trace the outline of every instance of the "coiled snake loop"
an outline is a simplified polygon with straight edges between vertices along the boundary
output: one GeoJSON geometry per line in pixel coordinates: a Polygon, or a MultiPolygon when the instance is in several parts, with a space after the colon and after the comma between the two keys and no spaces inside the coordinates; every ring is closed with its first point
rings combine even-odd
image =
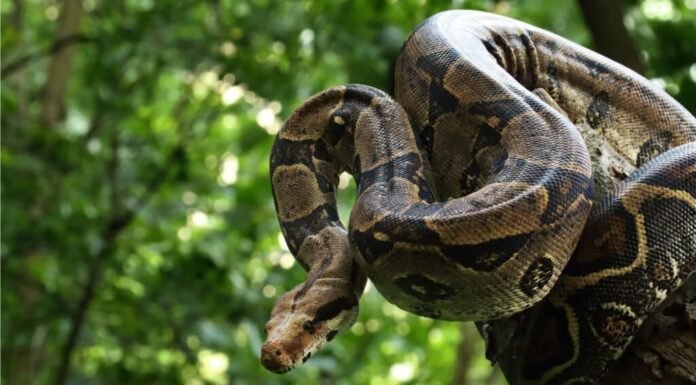
{"type": "Polygon", "coordinates": [[[668,95],[625,67],[546,31],[501,16],[471,11],[448,11],[429,18],[409,37],[397,62],[395,98],[369,86],[353,85],[333,88],[312,97],[291,115],[277,137],[271,157],[272,185],[281,228],[291,252],[309,273],[306,281],[279,299],[266,327],[269,336],[262,350],[262,362],[268,369],[282,373],[307,360],[322,344],[355,322],[359,298],[368,277],[387,301],[421,316],[450,320],[490,320],[489,327],[514,314],[535,314],[521,321],[515,336],[527,340],[514,363],[503,367],[510,383],[563,383],[595,381],[623,351],[644,319],[695,270],[696,256],[696,119],[668,95]],[[357,181],[357,196],[347,232],[338,218],[335,194],[340,172],[349,171],[357,181]]]}

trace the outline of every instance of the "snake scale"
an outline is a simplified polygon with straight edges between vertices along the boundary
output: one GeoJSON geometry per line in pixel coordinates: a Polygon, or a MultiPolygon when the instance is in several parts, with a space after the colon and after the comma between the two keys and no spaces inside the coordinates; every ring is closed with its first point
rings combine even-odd
{"type": "Polygon", "coordinates": [[[306,281],[278,299],[266,326],[267,338],[260,355],[264,367],[282,374],[305,361],[327,341],[356,322],[359,298],[368,278],[386,299],[400,308],[422,316],[447,320],[487,320],[488,327],[517,313],[533,314],[519,323],[515,336],[526,341],[503,369],[511,384],[531,383],[558,384],[594,383],[624,351],[644,319],[694,272],[696,263],[696,119],[662,90],[623,66],[552,33],[506,17],[475,11],[447,11],[428,18],[408,38],[396,63],[394,99],[378,89],[362,85],[335,86],[310,98],[289,117],[276,138],[270,161],[273,192],[280,225],[290,251],[308,274],[306,281]],[[335,202],[339,173],[352,173],[358,188],[347,231],[340,222],[335,202]],[[622,180],[599,197],[593,191],[601,178],[622,180]],[[599,138],[601,145],[590,152],[586,143],[599,138]]]}

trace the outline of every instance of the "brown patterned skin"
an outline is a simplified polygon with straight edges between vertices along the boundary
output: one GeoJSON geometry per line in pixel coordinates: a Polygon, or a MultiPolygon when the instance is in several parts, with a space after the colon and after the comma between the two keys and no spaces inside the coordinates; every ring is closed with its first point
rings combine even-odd
{"type": "MultiPolygon", "coordinates": [[[[541,304],[516,316],[513,343],[494,353],[511,384],[544,383],[590,383],[607,370],[611,361],[621,355],[646,317],[694,272],[696,253],[696,142],[690,142],[668,151],[644,165],[596,203],[578,247],[554,289],[541,304]]],[[[501,327],[507,320],[488,322],[489,327],[501,327]]]]}
{"type": "Polygon", "coordinates": [[[492,320],[485,327],[496,328],[513,318],[515,336],[527,343],[507,346],[495,352],[511,384],[590,382],[602,374],[630,341],[643,319],[694,270],[696,255],[696,119],[670,97],[643,78],[616,63],[546,31],[500,16],[474,11],[448,11],[429,18],[410,36],[397,62],[395,100],[375,88],[357,85],[333,88],[312,97],[292,114],[277,137],[271,156],[271,177],[280,226],[291,252],[309,273],[306,281],[278,300],[266,327],[268,338],[262,349],[262,364],[271,371],[286,372],[307,359],[326,341],[353,324],[367,276],[390,302],[408,311],[428,317],[451,320],[492,320]],[[349,171],[357,181],[357,196],[347,232],[337,217],[335,194],[339,172],[349,171]],[[592,208],[594,179],[640,168],[592,208]]]}

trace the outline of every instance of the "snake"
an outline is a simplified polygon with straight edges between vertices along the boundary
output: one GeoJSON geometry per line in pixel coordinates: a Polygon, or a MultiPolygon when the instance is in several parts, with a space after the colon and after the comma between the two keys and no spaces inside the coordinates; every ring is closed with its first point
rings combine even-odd
{"type": "Polygon", "coordinates": [[[660,87],[624,66],[553,33],[504,16],[477,11],[455,10],[434,14],[418,26],[404,44],[395,66],[394,96],[367,85],[351,84],[330,88],[309,98],[288,117],[277,135],[270,156],[270,178],[280,228],[288,248],[307,274],[306,280],[278,298],[265,325],[266,340],[261,349],[261,364],[272,372],[285,373],[301,365],[336,335],[349,329],[357,319],[360,299],[368,279],[385,299],[400,308],[420,316],[451,321],[478,321],[483,331],[522,314],[512,338],[523,341],[509,355],[503,370],[510,384],[597,384],[634,338],[642,322],[671,294],[687,281],[696,268],[696,119],[660,87]],[[347,229],[339,219],[336,195],[341,174],[346,172],[355,179],[356,195],[347,229]]]}

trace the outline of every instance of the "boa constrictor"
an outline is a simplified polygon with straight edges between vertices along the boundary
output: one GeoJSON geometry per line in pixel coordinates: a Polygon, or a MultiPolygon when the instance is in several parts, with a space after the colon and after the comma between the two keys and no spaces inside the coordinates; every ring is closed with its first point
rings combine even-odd
{"type": "Polygon", "coordinates": [[[526,317],[515,337],[526,339],[513,364],[502,367],[511,383],[592,383],[628,345],[643,320],[694,271],[696,260],[696,119],[670,96],[627,68],[551,33],[502,16],[472,11],[448,11],[429,18],[409,37],[396,64],[395,100],[381,91],[361,84],[332,88],[310,98],[290,116],[279,133],[271,154],[271,175],[277,214],[289,249],[308,274],[306,281],[278,299],[266,327],[267,337],[260,359],[269,371],[287,372],[308,359],[322,344],[353,324],[367,277],[388,301],[410,312],[427,317],[450,320],[497,320],[534,308],[534,317],[526,317]],[[352,173],[358,186],[347,232],[338,218],[335,195],[340,172],[352,173]],[[602,197],[593,197],[593,186],[631,174],[602,197]]]}

